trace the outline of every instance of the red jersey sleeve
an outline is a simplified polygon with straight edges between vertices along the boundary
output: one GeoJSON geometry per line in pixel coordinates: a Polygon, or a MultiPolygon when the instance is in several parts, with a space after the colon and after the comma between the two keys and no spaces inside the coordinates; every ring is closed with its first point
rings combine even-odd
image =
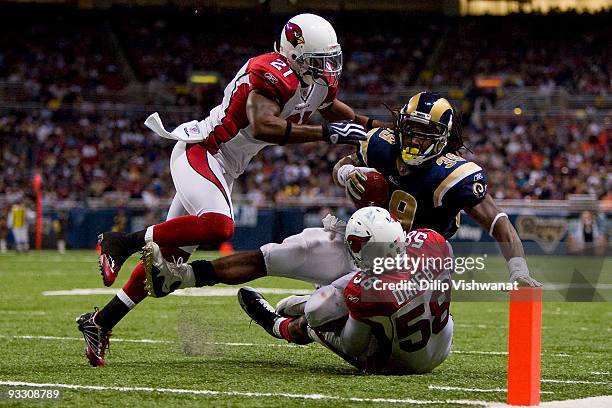
{"type": "Polygon", "coordinates": [[[255,90],[268,98],[277,102],[282,108],[293,95],[300,84],[295,74],[280,55],[272,53],[273,54],[265,54],[251,59],[247,68],[247,72],[249,76],[250,90],[255,90]]]}

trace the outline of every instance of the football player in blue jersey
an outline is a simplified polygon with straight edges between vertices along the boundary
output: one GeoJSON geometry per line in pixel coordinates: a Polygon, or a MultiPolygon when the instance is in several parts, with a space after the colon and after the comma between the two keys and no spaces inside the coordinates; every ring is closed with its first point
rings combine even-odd
{"type": "Polygon", "coordinates": [[[463,146],[460,123],[454,109],[446,99],[435,93],[422,92],[415,95],[397,112],[393,111],[396,121],[393,129],[387,128],[372,129],[356,154],[341,159],[334,168],[334,180],[346,189],[351,198],[359,200],[365,189],[363,185],[369,172],[376,171],[385,176],[389,184],[390,194],[388,209],[403,225],[405,229],[428,228],[435,230],[448,239],[454,235],[458,228],[460,211],[463,210],[496,239],[507,262],[511,281],[516,281],[523,286],[542,286],[539,282],[530,277],[521,240],[506,214],[499,209],[491,196],[487,194],[487,175],[479,165],[460,156],[459,151],[463,146]]]}

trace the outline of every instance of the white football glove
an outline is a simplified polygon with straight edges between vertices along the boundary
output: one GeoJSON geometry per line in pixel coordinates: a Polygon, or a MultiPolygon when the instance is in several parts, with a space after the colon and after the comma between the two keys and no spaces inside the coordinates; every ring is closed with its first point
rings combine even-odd
{"type": "Polygon", "coordinates": [[[347,181],[345,185],[346,190],[350,197],[356,200],[361,200],[361,194],[365,193],[365,188],[362,183],[367,180],[367,176],[365,172],[359,168],[355,168],[349,175],[347,181]]]}
{"type": "Polygon", "coordinates": [[[544,286],[540,282],[533,278],[528,274],[521,274],[515,273],[510,276],[510,283],[514,283],[516,281],[518,282],[518,286],[521,287],[540,287],[544,286]]]}
{"type": "Polygon", "coordinates": [[[510,259],[507,263],[510,274],[510,283],[518,282],[518,287],[542,287],[543,285],[535,279],[530,276],[526,261],[523,257],[515,257],[510,259]]]}

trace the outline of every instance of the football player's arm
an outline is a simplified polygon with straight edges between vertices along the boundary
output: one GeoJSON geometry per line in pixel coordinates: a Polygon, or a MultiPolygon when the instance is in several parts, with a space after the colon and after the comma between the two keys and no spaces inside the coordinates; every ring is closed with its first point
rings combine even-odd
{"type": "Polygon", "coordinates": [[[370,120],[367,116],[356,114],[352,108],[343,102],[335,98],[330,105],[324,108],[319,110],[324,119],[331,122],[343,120],[350,120],[364,127],[368,131],[377,127],[391,127],[394,125],[374,119],[370,120]]]}
{"type": "Polygon", "coordinates": [[[321,126],[302,125],[288,124],[290,123],[280,117],[281,109],[278,103],[255,91],[250,92],[247,100],[246,109],[248,119],[253,131],[253,136],[257,139],[266,142],[278,144],[284,144],[303,143],[321,141],[325,140],[321,126]],[[290,126],[289,134],[285,136],[288,126],[290,126]]]}
{"type": "Polygon", "coordinates": [[[519,286],[526,286],[537,287],[542,285],[530,276],[525,257],[523,246],[516,230],[508,218],[506,214],[501,211],[491,196],[487,194],[482,201],[472,207],[463,209],[485,230],[490,232],[488,233],[495,238],[506,260],[510,275],[510,282],[518,281],[519,286]]]}
{"type": "Polygon", "coordinates": [[[262,141],[281,145],[325,141],[334,144],[357,144],[360,140],[364,140],[366,136],[365,132],[360,126],[353,124],[340,124],[332,123],[321,125],[304,125],[294,124],[287,120],[280,118],[281,111],[280,104],[255,90],[249,93],[246,105],[246,111],[249,122],[253,130],[253,136],[257,139],[262,141]]]}

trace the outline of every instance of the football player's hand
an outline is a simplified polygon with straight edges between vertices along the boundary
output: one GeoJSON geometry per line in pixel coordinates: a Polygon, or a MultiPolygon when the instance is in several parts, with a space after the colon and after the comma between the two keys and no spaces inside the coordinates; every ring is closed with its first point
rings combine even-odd
{"type": "Polygon", "coordinates": [[[511,274],[510,279],[510,283],[518,282],[518,287],[541,287],[543,286],[540,282],[533,278],[527,273],[518,272],[511,274]]]}
{"type": "Polygon", "coordinates": [[[361,170],[357,168],[350,173],[346,183],[346,189],[351,198],[355,200],[360,200],[362,195],[365,191],[363,184],[367,179],[367,175],[361,170]]]}
{"type": "Polygon", "coordinates": [[[358,145],[360,141],[363,141],[367,139],[365,128],[358,124],[348,121],[339,121],[328,123],[322,125],[323,133],[324,138],[331,144],[345,144],[358,145]]]}

